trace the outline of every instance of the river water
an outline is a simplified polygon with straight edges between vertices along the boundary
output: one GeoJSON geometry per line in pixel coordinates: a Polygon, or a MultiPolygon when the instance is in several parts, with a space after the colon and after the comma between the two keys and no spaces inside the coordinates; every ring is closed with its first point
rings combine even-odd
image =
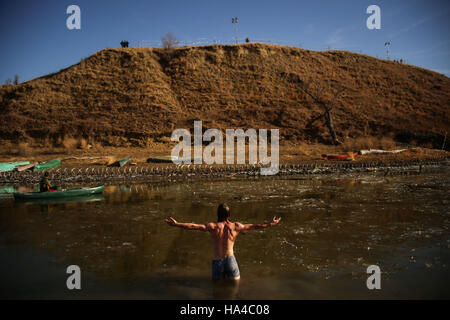
{"type": "Polygon", "coordinates": [[[0,282],[2,298],[110,298],[143,299],[309,299],[450,298],[450,169],[444,169],[439,172],[386,177],[374,174],[332,175],[313,178],[300,176],[272,179],[207,180],[106,186],[104,195],[61,203],[19,203],[4,195],[0,200],[0,282]],[[239,287],[215,287],[211,280],[211,241],[207,233],[169,227],[163,219],[170,215],[179,221],[202,223],[215,220],[217,204],[225,202],[231,207],[232,220],[250,223],[269,221],[275,215],[283,217],[280,224],[275,227],[239,235],[235,245],[235,255],[240,267],[241,279],[239,287]],[[81,290],[68,290],[66,286],[66,267],[77,264],[81,270],[81,290]],[[368,290],[366,283],[369,265],[377,265],[381,270],[381,289],[368,290]]]}

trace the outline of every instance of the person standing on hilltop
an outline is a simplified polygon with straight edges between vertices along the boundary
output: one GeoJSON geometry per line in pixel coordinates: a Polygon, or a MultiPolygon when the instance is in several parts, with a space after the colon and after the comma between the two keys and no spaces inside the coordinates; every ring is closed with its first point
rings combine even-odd
{"type": "Polygon", "coordinates": [[[190,230],[196,230],[210,233],[213,243],[212,278],[214,280],[230,279],[238,282],[240,278],[240,273],[238,265],[234,255],[233,247],[237,236],[240,232],[246,232],[254,230],[258,230],[277,225],[281,219],[274,216],[270,223],[254,224],[242,224],[238,222],[234,222],[230,221],[230,208],[225,204],[219,204],[217,211],[218,221],[205,224],[184,223],[180,223],[171,217],[165,220],[169,225],[190,230]]]}

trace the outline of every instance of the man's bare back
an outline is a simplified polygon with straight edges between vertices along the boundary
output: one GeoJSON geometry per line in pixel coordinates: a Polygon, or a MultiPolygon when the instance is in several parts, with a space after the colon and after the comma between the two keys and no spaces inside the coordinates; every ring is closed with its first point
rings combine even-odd
{"type": "Polygon", "coordinates": [[[222,259],[234,255],[233,249],[236,238],[238,234],[238,231],[236,231],[236,223],[230,221],[222,222],[214,223],[212,222],[207,224],[207,230],[208,228],[210,233],[213,247],[213,259],[222,259]]]}
{"type": "MultiPolygon", "coordinates": [[[[231,222],[229,219],[225,222],[211,222],[206,225],[207,229],[211,236],[213,247],[213,259],[222,259],[235,254],[233,250],[237,235],[241,232],[248,232],[246,231],[261,229],[266,227],[271,226],[271,224],[249,225],[245,225],[238,222],[231,222]]],[[[274,217],[272,222],[274,223],[273,225],[277,224],[281,218],[277,219],[274,217]]]]}
{"type": "MultiPolygon", "coordinates": [[[[234,246],[237,236],[240,232],[247,232],[253,230],[257,230],[277,225],[281,219],[274,217],[270,223],[254,224],[244,224],[237,222],[232,222],[226,216],[226,220],[217,222],[210,222],[206,224],[182,223],[177,222],[174,218],[170,217],[164,220],[170,225],[190,230],[195,230],[209,232],[211,236],[213,247],[213,274],[214,272],[214,262],[232,257],[237,269],[237,264],[234,258],[234,246]]],[[[229,215],[229,208],[225,205],[229,215]]],[[[220,214],[219,215],[219,220],[222,220],[220,214]]],[[[237,280],[240,277],[236,277],[237,280]]]]}

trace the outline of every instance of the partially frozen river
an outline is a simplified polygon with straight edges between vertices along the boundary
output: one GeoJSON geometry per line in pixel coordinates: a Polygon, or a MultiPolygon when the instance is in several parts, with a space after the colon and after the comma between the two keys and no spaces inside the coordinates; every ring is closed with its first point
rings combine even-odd
{"type": "Polygon", "coordinates": [[[2,298],[101,298],[194,299],[230,298],[245,299],[375,298],[450,298],[450,172],[448,168],[442,172],[390,177],[375,175],[334,175],[311,178],[295,176],[278,179],[217,180],[159,184],[107,185],[104,195],[72,202],[48,203],[18,203],[7,197],[0,198],[0,282],[2,298]],[[164,217],[171,216],[180,221],[202,223],[215,220],[217,204],[225,202],[231,207],[232,219],[247,223],[267,222],[275,215],[283,217],[279,226],[238,236],[234,253],[239,264],[242,279],[239,287],[229,291],[217,291],[210,281],[212,249],[209,236],[201,232],[168,227],[164,222],[164,217]],[[66,267],[78,264],[82,273],[82,289],[70,291],[66,287],[66,267]],[[368,265],[378,265],[381,270],[381,290],[368,290],[366,285],[368,265]]]}

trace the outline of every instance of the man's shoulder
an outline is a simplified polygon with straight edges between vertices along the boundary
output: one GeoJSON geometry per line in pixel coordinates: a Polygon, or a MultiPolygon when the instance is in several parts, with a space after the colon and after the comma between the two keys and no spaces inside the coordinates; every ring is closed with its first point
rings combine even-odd
{"type": "Polygon", "coordinates": [[[243,226],[243,224],[239,222],[235,221],[236,222],[229,221],[229,224],[232,230],[237,230],[243,226]]]}
{"type": "Polygon", "coordinates": [[[214,222],[209,222],[205,224],[208,229],[214,229],[218,227],[218,223],[214,222]]]}
{"type": "Polygon", "coordinates": [[[216,232],[221,229],[220,223],[216,222],[209,222],[205,224],[206,228],[207,231],[210,232],[216,232]]]}
{"type": "Polygon", "coordinates": [[[209,222],[205,224],[208,228],[215,229],[221,228],[225,227],[225,226],[230,224],[235,225],[235,223],[230,221],[228,222],[230,223],[222,222],[209,222]]]}

